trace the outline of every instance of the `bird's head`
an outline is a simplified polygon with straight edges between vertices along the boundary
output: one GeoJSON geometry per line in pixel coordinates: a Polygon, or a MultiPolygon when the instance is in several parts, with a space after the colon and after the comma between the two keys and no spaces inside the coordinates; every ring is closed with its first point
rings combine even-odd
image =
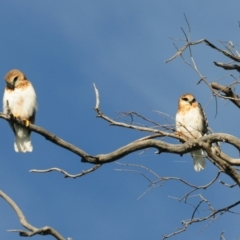
{"type": "Polygon", "coordinates": [[[192,104],[196,102],[196,101],[195,97],[191,94],[187,93],[188,94],[184,94],[180,97],[179,102],[179,107],[192,105],[192,104]]]}
{"type": "Polygon", "coordinates": [[[12,89],[12,90],[16,88],[20,83],[24,80],[26,80],[26,76],[20,71],[15,69],[10,71],[6,74],[5,79],[7,86],[7,88],[12,89]]]}

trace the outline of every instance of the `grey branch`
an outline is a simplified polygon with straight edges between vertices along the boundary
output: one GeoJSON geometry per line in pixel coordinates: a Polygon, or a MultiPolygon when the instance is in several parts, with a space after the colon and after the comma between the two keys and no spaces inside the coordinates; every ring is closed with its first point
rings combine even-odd
{"type": "Polygon", "coordinates": [[[95,84],[93,83],[94,88],[96,97],[96,102],[95,109],[98,109],[100,104],[99,94],[98,89],[97,89],[95,84]]]}
{"type": "Polygon", "coordinates": [[[30,231],[16,230],[10,230],[8,231],[14,232],[18,232],[20,236],[29,236],[27,237],[33,236],[37,234],[42,235],[51,235],[56,238],[54,239],[60,240],[64,240],[66,239],[62,236],[54,229],[50,227],[46,226],[42,228],[37,228],[33,226],[29,223],[28,222],[25,217],[21,210],[13,200],[2,191],[0,189],[0,197],[2,197],[14,210],[19,218],[21,225],[30,231]]]}
{"type": "MultiPolygon", "coordinates": [[[[215,83],[209,83],[203,75],[201,74],[196,65],[193,57],[191,52],[191,48],[190,47],[193,45],[200,44],[204,42],[208,46],[220,52],[229,58],[237,62],[240,62],[240,60],[239,53],[235,50],[237,54],[235,56],[233,52],[229,50],[229,52],[221,49],[217,47],[206,39],[201,39],[197,41],[193,42],[190,42],[188,38],[186,38],[186,42],[184,46],[178,50],[176,54],[166,61],[166,63],[167,63],[173,60],[179,56],[183,58],[184,62],[194,69],[200,77],[200,81],[204,81],[207,86],[209,87],[213,94],[213,96],[217,96],[232,101],[236,106],[240,108],[240,100],[238,96],[233,91],[231,87],[225,86],[215,83]],[[192,64],[188,63],[183,57],[182,55],[188,47],[190,51],[190,59],[191,57],[192,64]],[[225,94],[220,94],[223,93],[225,94]]],[[[226,64],[219,62],[214,61],[215,65],[222,68],[226,70],[236,70],[240,73],[240,66],[237,64],[226,64]]],[[[232,43],[233,42],[229,42],[230,46],[234,47],[232,43]]],[[[234,83],[235,84],[238,82],[234,83]]]]}
{"type": "Polygon", "coordinates": [[[225,94],[225,96],[229,98],[229,100],[233,102],[239,109],[240,107],[240,100],[239,96],[232,91],[231,87],[226,87],[228,86],[221,85],[215,82],[213,82],[210,84],[212,88],[220,92],[225,94]]]}
{"type": "Polygon", "coordinates": [[[179,56],[182,55],[185,50],[189,47],[193,45],[195,45],[203,43],[203,42],[207,44],[206,45],[220,52],[229,58],[237,62],[240,62],[240,57],[236,55],[233,55],[233,54],[221,49],[217,47],[209,41],[206,39],[200,39],[200,40],[193,42],[188,42],[180,49],[179,49],[177,53],[166,61],[166,63],[167,63],[173,60],[179,56]]]}
{"type": "Polygon", "coordinates": [[[63,169],[55,168],[51,168],[43,170],[39,170],[35,169],[30,170],[30,172],[39,173],[46,173],[54,171],[60,172],[60,173],[64,174],[64,177],[67,178],[78,178],[83,176],[98,169],[100,166],[101,168],[101,164],[98,164],[93,167],[87,170],[83,170],[81,173],[77,174],[70,174],[64,170],[63,169]]]}
{"type": "Polygon", "coordinates": [[[221,173],[221,171],[219,171],[215,177],[208,183],[204,185],[200,186],[195,186],[197,185],[192,184],[181,178],[177,177],[167,177],[159,176],[157,173],[145,166],[137,164],[125,164],[117,162],[117,164],[118,164],[125,167],[131,167],[143,169],[153,177],[157,179],[153,182],[146,174],[141,171],[134,170],[130,169],[115,169],[116,171],[131,172],[136,173],[142,176],[149,182],[150,182],[149,187],[149,189],[144,192],[139,198],[141,197],[151,190],[157,187],[162,187],[166,182],[174,180],[174,181],[178,181],[182,183],[191,188],[191,190],[185,194],[184,195],[183,197],[177,199],[180,202],[184,200],[185,204],[187,200],[189,196],[189,195],[198,190],[204,190],[206,189],[216,182],[221,173]]]}
{"type": "Polygon", "coordinates": [[[236,213],[229,210],[240,204],[240,200],[230,205],[220,209],[216,210],[210,202],[200,194],[193,195],[194,192],[201,190],[201,191],[205,190],[214,184],[217,180],[222,172],[220,170],[213,179],[205,185],[199,186],[192,184],[181,178],[175,177],[164,177],[160,176],[149,168],[142,165],[134,164],[129,164],[117,163],[120,165],[126,167],[142,169],[147,172],[145,174],[142,170],[128,169],[116,169],[119,171],[131,172],[136,173],[144,177],[150,183],[149,187],[138,199],[144,196],[148,192],[153,189],[157,187],[162,187],[166,182],[174,180],[175,181],[179,181],[191,189],[181,198],[174,197],[170,197],[177,200],[180,202],[185,201],[183,202],[189,204],[194,207],[191,216],[189,220],[182,220],[182,227],[168,235],[164,235],[163,238],[164,239],[168,238],[186,231],[188,227],[193,224],[200,222],[209,221],[205,228],[222,215],[227,212],[236,213]],[[204,203],[210,212],[203,217],[197,217],[196,215],[200,208],[204,203]],[[189,202],[192,197],[198,197],[199,199],[198,203],[194,206],[189,202]],[[155,181],[151,180],[151,176],[157,179],[155,181]]]}
{"type": "Polygon", "coordinates": [[[240,72],[240,66],[236,64],[230,65],[231,64],[226,64],[219,62],[214,62],[214,63],[216,66],[224,68],[226,70],[238,70],[236,71],[240,72]]]}
{"type": "Polygon", "coordinates": [[[167,63],[173,60],[179,56],[182,55],[182,54],[189,46],[199,44],[206,41],[204,40],[206,39],[202,39],[194,42],[187,42],[182,48],[178,50],[176,54],[167,60],[165,63],[167,63]]]}
{"type": "Polygon", "coordinates": [[[207,220],[211,220],[211,222],[212,222],[218,218],[220,216],[227,212],[230,212],[230,208],[231,209],[240,204],[240,201],[238,201],[230,205],[220,209],[216,210],[214,210],[214,209],[211,205],[209,206],[210,203],[200,194],[199,195],[199,196],[201,199],[198,206],[196,206],[195,210],[203,203],[205,203],[210,207],[211,211],[212,212],[208,215],[204,217],[200,218],[194,218],[194,214],[190,220],[188,220],[182,221],[182,223],[183,227],[176,231],[168,235],[163,236],[163,239],[166,239],[173,236],[185,231],[186,231],[189,226],[195,223],[202,222],[207,220]]]}

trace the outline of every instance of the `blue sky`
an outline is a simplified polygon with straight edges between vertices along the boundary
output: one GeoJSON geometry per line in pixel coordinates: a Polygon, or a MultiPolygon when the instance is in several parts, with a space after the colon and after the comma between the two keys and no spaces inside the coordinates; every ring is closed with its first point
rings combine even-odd
{"type": "MultiPolygon", "coordinates": [[[[2,77],[0,88],[4,89],[4,75],[13,68],[21,69],[33,84],[37,93],[39,109],[35,123],[91,154],[108,153],[146,134],[111,126],[97,117],[94,111],[95,99],[93,86],[95,82],[100,92],[101,110],[110,117],[117,117],[116,111],[135,111],[160,123],[165,123],[163,119],[153,111],[157,110],[175,116],[179,96],[187,92],[192,92],[204,107],[210,102],[206,110],[211,128],[216,132],[224,132],[238,136],[240,132],[236,127],[240,113],[236,107],[222,100],[218,100],[218,114],[215,119],[215,101],[211,100],[211,93],[205,84],[196,85],[199,79],[196,73],[179,58],[167,64],[164,62],[176,52],[170,37],[184,39],[181,28],[187,29],[184,12],[188,18],[192,31],[192,41],[205,38],[222,48],[219,40],[239,43],[239,1],[234,0],[230,3],[226,1],[165,1],[159,0],[145,1],[141,0],[125,1],[98,1],[94,0],[82,1],[72,0],[30,1],[8,1],[0,2],[0,56],[1,60],[0,73],[2,77]]],[[[161,239],[161,235],[170,233],[180,226],[182,219],[188,219],[191,215],[191,206],[175,201],[168,196],[180,197],[188,190],[179,183],[169,182],[163,187],[154,189],[137,201],[137,199],[148,187],[148,182],[137,174],[113,171],[120,166],[114,163],[107,164],[95,172],[78,179],[64,179],[60,173],[37,174],[28,172],[32,169],[44,169],[52,167],[59,167],[73,174],[89,168],[91,164],[81,163],[78,157],[62,149],[34,133],[32,135],[34,150],[31,154],[16,154],[13,149],[13,135],[6,121],[0,120],[1,146],[0,188],[18,204],[31,224],[37,227],[52,226],[65,237],[71,237],[75,240],[82,239],[98,240],[103,239],[161,239]]],[[[124,163],[142,164],[152,169],[161,176],[174,176],[181,177],[195,184],[205,185],[214,177],[217,171],[209,161],[206,170],[199,173],[194,172],[191,156],[187,155],[182,157],[166,154],[155,156],[153,150],[149,150],[140,156],[135,152],[120,161],[124,163]]],[[[191,226],[188,231],[171,239],[219,239],[220,232],[224,230],[227,239],[239,239],[239,216],[226,214],[205,229],[206,223],[191,226]]],[[[213,66],[213,61],[229,62],[219,53],[203,45],[193,47],[193,54],[201,72],[211,81],[217,80],[229,73],[213,66]]],[[[7,229],[22,229],[18,219],[7,203],[0,200],[0,239],[20,239],[15,233],[7,233],[7,229]]],[[[211,200],[216,208],[225,206],[238,200],[237,189],[229,189],[217,184],[203,194],[211,200]]],[[[237,152],[230,148],[226,148],[229,154],[237,156],[237,152]]],[[[233,182],[227,177],[221,176],[222,181],[233,182]]],[[[184,42],[176,42],[180,48],[184,42]]],[[[44,239],[40,235],[32,239],[44,239]]],[[[192,203],[196,203],[196,198],[192,198],[192,203]]],[[[46,240],[53,237],[45,236],[46,240]]],[[[221,82],[227,84],[227,80],[221,82]]]]}

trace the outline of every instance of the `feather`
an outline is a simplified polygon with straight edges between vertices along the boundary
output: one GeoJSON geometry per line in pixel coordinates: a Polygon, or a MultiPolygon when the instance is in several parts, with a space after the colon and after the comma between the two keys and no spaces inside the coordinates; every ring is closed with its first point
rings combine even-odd
{"type": "Polygon", "coordinates": [[[193,156],[194,167],[195,171],[199,172],[201,170],[205,169],[206,165],[205,155],[204,154],[203,150],[199,149],[201,150],[196,150],[191,152],[192,158],[193,156]]]}

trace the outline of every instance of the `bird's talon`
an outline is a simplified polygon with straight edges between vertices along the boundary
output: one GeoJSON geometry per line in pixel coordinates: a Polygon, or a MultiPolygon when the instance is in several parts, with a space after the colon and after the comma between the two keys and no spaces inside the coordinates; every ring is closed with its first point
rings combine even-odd
{"type": "Polygon", "coordinates": [[[30,125],[30,121],[28,119],[24,119],[22,120],[26,127],[28,127],[30,125]]]}

